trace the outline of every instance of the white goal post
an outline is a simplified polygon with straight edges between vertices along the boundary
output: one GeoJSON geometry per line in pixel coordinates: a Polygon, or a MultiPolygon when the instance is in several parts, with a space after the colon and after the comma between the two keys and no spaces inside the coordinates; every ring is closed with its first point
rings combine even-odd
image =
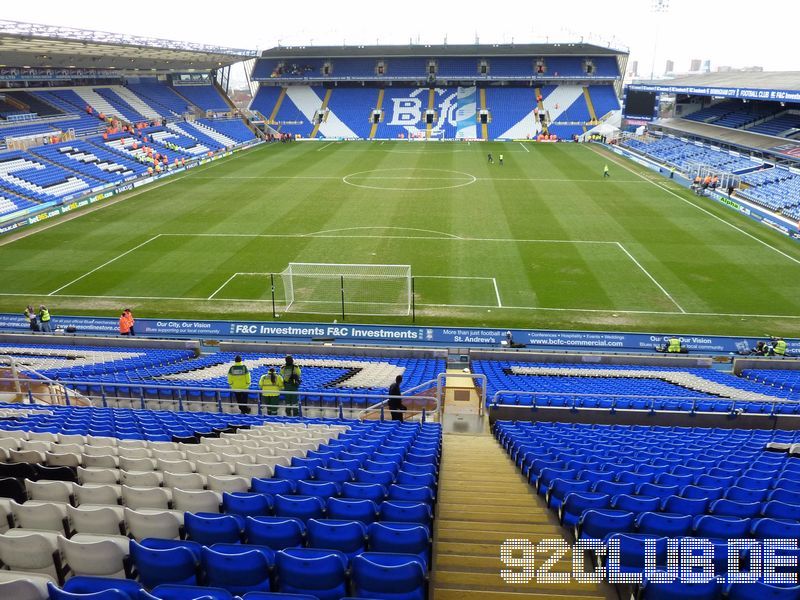
{"type": "Polygon", "coordinates": [[[387,315],[410,315],[412,308],[412,278],[410,265],[370,264],[302,263],[289,263],[281,275],[285,296],[285,311],[312,314],[387,315]]]}

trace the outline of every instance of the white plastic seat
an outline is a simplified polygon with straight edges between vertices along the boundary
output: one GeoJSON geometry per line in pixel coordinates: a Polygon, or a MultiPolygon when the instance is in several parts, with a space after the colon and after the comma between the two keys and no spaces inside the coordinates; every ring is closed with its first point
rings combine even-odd
{"type": "Polygon", "coordinates": [[[117,453],[120,458],[132,459],[145,458],[152,458],[152,453],[150,449],[144,448],[120,448],[117,453]]]}
{"type": "Polygon", "coordinates": [[[57,442],[58,438],[56,434],[48,432],[28,432],[27,439],[34,441],[57,442]]]}
{"type": "Polygon", "coordinates": [[[18,440],[23,440],[32,439],[34,438],[29,438],[29,432],[22,430],[5,430],[1,433],[3,438],[10,438],[18,440]]]}
{"type": "Polygon", "coordinates": [[[249,463],[254,463],[255,461],[254,456],[250,454],[245,454],[240,452],[232,453],[224,451],[220,453],[222,461],[227,462],[231,464],[238,462],[249,463]]]}
{"type": "Polygon", "coordinates": [[[199,473],[172,473],[167,471],[163,473],[163,487],[168,488],[178,488],[186,490],[201,490],[205,488],[207,484],[207,476],[199,473]]]}
{"type": "Polygon", "coordinates": [[[43,451],[29,450],[9,450],[9,461],[17,463],[42,464],[45,462],[45,455],[43,451]]]}
{"type": "Polygon", "coordinates": [[[109,468],[101,468],[97,467],[87,468],[78,467],[77,470],[78,480],[84,484],[90,483],[97,484],[115,484],[119,483],[120,473],[119,469],[109,468]]]}
{"type": "Polygon", "coordinates": [[[125,522],[128,530],[133,539],[140,541],[145,538],[154,537],[165,539],[179,539],[182,531],[182,524],[177,514],[171,511],[134,510],[126,507],[124,510],[125,522]]]}
{"type": "Polygon", "coordinates": [[[71,504],[74,499],[74,484],[70,482],[60,481],[51,481],[45,480],[36,482],[26,479],[25,485],[28,496],[32,500],[57,502],[71,504]]]}
{"type": "Polygon", "coordinates": [[[184,454],[181,450],[175,450],[160,449],[156,450],[152,450],[152,457],[156,459],[171,460],[183,460],[186,458],[184,454]]]}
{"type": "Polygon", "coordinates": [[[172,473],[193,473],[195,469],[194,464],[190,461],[182,459],[177,460],[157,459],[155,468],[160,471],[168,471],[172,473]]]}
{"type": "Polygon", "coordinates": [[[122,498],[124,506],[134,509],[146,508],[159,509],[170,509],[171,495],[170,490],[163,488],[154,488],[134,487],[122,485],[122,498]]]}
{"type": "Polygon", "coordinates": [[[18,528],[43,532],[55,532],[69,535],[71,528],[69,524],[67,509],[68,505],[54,502],[50,503],[34,503],[28,502],[21,504],[11,501],[11,508],[14,520],[18,528]]]}
{"type": "Polygon", "coordinates": [[[136,471],[140,472],[147,471],[154,471],[156,467],[156,461],[151,458],[128,458],[124,456],[119,456],[119,469],[126,471],[136,471]]]}
{"type": "Polygon", "coordinates": [[[7,450],[18,450],[19,448],[20,440],[14,438],[10,438],[0,437],[0,448],[7,450]]]}
{"type": "Polygon", "coordinates": [[[34,575],[29,573],[18,571],[4,571],[0,570],[0,598],[7,598],[11,600],[49,600],[49,595],[47,585],[48,582],[57,583],[55,579],[46,575],[34,575]]]}
{"type": "Polygon", "coordinates": [[[119,462],[117,456],[111,455],[94,456],[92,455],[84,454],[83,459],[83,466],[89,468],[89,467],[106,468],[118,468],[119,462]]]}
{"type": "Polygon", "coordinates": [[[53,454],[74,454],[81,455],[84,449],[84,445],[75,443],[60,443],[51,445],[51,447],[49,451],[53,454]]]}
{"type": "Polygon", "coordinates": [[[39,575],[44,574],[63,582],[61,555],[57,545],[57,536],[52,536],[36,532],[27,532],[17,530],[12,536],[11,532],[0,535],[0,559],[10,570],[31,571],[39,575]]]}
{"type": "Polygon", "coordinates": [[[216,513],[220,512],[221,496],[219,492],[208,490],[185,490],[177,488],[173,490],[173,499],[174,509],[186,512],[203,512],[216,513]]]}
{"type": "Polygon", "coordinates": [[[64,560],[69,566],[74,575],[82,575],[121,578],[131,577],[131,570],[128,565],[129,547],[127,538],[107,539],[93,538],[70,539],[60,536],[57,541],[64,560]]]}
{"type": "Polygon", "coordinates": [[[239,492],[245,492],[249,491],[250,485],[250,479],[248,478],[237,476],[219,476],[209,475],[208,478],[207,485],[208,489],[213,491],[234,493],[239,492]]]}
{"type": "Polygon", "coordinates": [[[134,487],[159,487],[163,481],[163,474],[156,471],[121,471],[121,484],[134,487]]]}
{"type": "Polygon", "coordinates": [[[71,453],[55,454],[48,452],[45,455],[45,459],[48,466],[58,466],[77,467],[82,465],[82,459],[80,455],[71,453]]]}
{"type": "Polygon", "coordinates": [[[38,440],[30,440],[26,441],[22,441],[19,449],[22,451],[29,451],[46,452],[50,451],[52,444],[51,442],[38,440]]]}
{"type": "Polygon", "coordinates": [[[59,433],[57,436],[59,444],[77,444],[83,446],[86,441],[86,437],[82,435],[78,434],[63,434],[59,433]]]}
{"type": "Polygon", "coordinates": [[[235,473],[236,475],[248,478],[270,478],[274,475],[274,470],[270,465],[264,464],[248,464],[239,462],[235,462],[235,473]]]}
{"type": "Polygon", "coordinates": [[[229,475],[233,474],[233,467],[228,462],[214,462],[196,461],[195,464],[197,473],[208,475],[229,475]]]}
{"type": "Polygon", "coordinates": [[[80,506],[85,505],[107,505],[112,506],[119,505],[121,494],[121,486],[104,484],[86,484],[73,486],[76,505],[80,506]]]}
{"type": "Polygon", "coordinates": [[[89,456],[118,456],[118,448],[110,446],[94,446],[86,445],[83,449],[83,453],[84,457],[89,456]]]}
{"type": "Polygon", "coordinates": [[[212,462],[220,462],[221,458],[219,454],[214,452],[211,452],[204,450],[199,451],[185,450],[185,455],[187,460],[193,461],[212,462]]]}
{"type": "Polygon", "coordinates": [[[86,445],[94,446],[117,447],[119,439],[112,437],[100,436],[96,436],[86,435],[86,445]]]}
{"type": "Polygon", "coordinates": [[[121,449],[124,448],[148,448],[148,443],[143,440],[119,440],[117,443],[117,447],[121,449]]]}
{"type": "Polygon", "coordinates": [[[83,505],[78,507],[68,506],[67,511],[73,529],[76,533],[106,535],[122,535],[126,534],[123,506],[105,506],[83,505]]]}

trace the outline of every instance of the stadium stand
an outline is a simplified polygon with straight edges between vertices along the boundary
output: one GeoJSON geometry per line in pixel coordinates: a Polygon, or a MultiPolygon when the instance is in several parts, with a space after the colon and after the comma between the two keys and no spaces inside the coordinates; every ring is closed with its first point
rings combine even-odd
{"type": "Polygon", "coordinates": [[[138,96],[150,106],[159,111],[159,115],[165,117],[173,117],[180,116],[188,112],[191,104],[184,98],[178,95],[171,86],[155,83],[139,82],[141,83],[127,83],[126,87],[138,96]]]}
{"type": "Polygon", "coordinates": [[[666,137],[649,143],[633,139],[627,140],[624,145],[656,160],[673,166],[686,173],[692,164],[700,164],[716,168],[723,172],[737,173],[755,169],[763,164],[741,156],[734,155],[670,137],[666,137]]]}
{"type": "Polygon", "coordinates": [[[185,98],[191,103],[204,111],[219,111],[226,112],[230,110],[230,106],[222,97],[216,88],[211,85],[182,85],[172,89],[181,96],[185,98]]]}

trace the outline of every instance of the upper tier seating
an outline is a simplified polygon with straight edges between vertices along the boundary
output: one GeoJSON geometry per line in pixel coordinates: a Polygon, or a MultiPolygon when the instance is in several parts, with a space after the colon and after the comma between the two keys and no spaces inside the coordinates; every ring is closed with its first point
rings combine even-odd
{"type": "Polygon", "coordinates": [[[735,408],[743,412],[761,414],[774,410],[781,414],[800,414],[800,394],[787,389],[780,389],[710,369],[685,369],[674,367],[643,367],[596,365],[589,367],[577,364],[517,363],[498,361],[474,361],[473,372],[485,374],[488,378],[487,398],[490,402],[497,391],[531,392],[499,394],[498,403],[507,405],[602,408],[624,408],[686,411],[729,412],[735,408]]]}
{"type": "Polygon", "coordinates": [[[797,133],[800,128],[800,114],[790,113],[785,113],[748,128],[748,131],[758,133],[775,136],[787,137],[797,133]]]}
{"type": "Polygon", "coordinates": [[[738,172],[755,168],[760,164],[746,158],[733,155],[673,138],[664,138],[650,143],[646,143],[635,140],[628,140],[625,145],[658,161],[674,165],[680,170],[685,172],[689,170],[691,164],[695,163],[718,168],[722,172],[738,172]]]}
{"type": "Polygon", "coordinates": [[[155,83],[143,83],[133,84],[129,83],[125,86],[153,107],[159,109],[163,116],[174,117],[185,114],[190,109],[190,103],[184,98],[177,94],[173,88],[166,85],[155,83]]]}
{"type": "Polygon", "coordinates": [[[216,87],[212,85],[184,85],[173,88],[176,92],[204,111],[217,111],[226,112],[231,110],[230,106],[222,97],[216,87]]]}

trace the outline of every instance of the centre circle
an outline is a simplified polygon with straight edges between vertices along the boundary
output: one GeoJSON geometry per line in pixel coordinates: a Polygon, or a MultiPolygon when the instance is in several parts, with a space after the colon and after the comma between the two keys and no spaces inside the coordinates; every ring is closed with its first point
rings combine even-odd
{"type": "Polygon", "coordinates": [[[478,178],[468,173],[453,170],[429,168],[390,168],[364,171],[349,174],[342,177],[343,183],[359,188],[392,191],[430,191],[459,188],[475,183],[478,178]],[[356,182],[359,178],[363,179],[364,183],[356,182]]]}

